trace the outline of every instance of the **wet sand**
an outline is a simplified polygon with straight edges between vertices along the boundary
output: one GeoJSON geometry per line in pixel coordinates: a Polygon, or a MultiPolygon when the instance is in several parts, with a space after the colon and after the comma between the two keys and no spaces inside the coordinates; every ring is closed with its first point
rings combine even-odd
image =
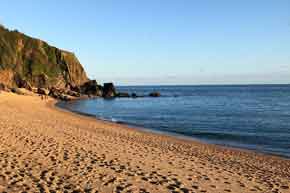
{"type": "Polygon", "coordinates": [[[242,193],[251,192],[290,192],[290,160],[278,157],[240,150],[205,144],[142,131],[122,125],[101,121],[64,111],[54,107],[55,101],[51,99],[45,101],[36,96],[21,96],[9,93],[1,92],[0,97],[0,192],[98,192],[102,193],[111,192],[211,192],[215,193],[226,192],[242,193]]]}

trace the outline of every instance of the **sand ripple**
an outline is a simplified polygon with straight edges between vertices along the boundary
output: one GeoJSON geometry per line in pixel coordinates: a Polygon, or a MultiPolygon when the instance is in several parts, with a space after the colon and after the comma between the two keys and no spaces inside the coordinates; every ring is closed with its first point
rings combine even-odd
{"type": "Polygon", "coordinates": [[[159,192],[211,192],[215,193],[224,192],[283,192],[290,192],[290,161],[276,157],[262,155],[244,151],[233,150],[216,146],[181,140],[159,135],[136,131],[125,126],[99,121],[65,112],[53,108],[36,96],[19,96],[1,92],[0,100],[0,192],[101,192],[159,192]]]}

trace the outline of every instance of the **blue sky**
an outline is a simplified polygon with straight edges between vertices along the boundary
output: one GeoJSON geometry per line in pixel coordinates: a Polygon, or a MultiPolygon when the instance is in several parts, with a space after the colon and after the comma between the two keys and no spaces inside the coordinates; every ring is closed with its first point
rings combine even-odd
{"type": "Polygon", "coordinates": [[[42,39],[54,46],[74,52],[85,68],[90,78],[95,78],[100,82],[113,81],[117,84],[122,85],[129,84],[133,85],[140,84],[238,84],[261,83],[290,83],[290,0],[150,0],[73,0],[52,0],[48,1],[30,0],[1,0],[0,22],[10,29],[17,29],[31,36],[42,39]]]}

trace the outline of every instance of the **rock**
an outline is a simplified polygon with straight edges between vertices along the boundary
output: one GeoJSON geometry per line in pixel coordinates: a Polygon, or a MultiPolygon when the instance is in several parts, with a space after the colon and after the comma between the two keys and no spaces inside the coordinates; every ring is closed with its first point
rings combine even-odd
{"type": "Polygon", "coordinates": [[[18,87],[20,88],[24,88],[30,91],[32,91],[32,87],[30,83],[29,82],[25,80],[21,80],[19,83],[18,87]]]}
{"type": "Polygon", "coordinates": [[[69,84],[68,88],[72,91],[79,93],[81,93],[81,87],[77,85],[69,84]]]}
{"type": "Polygon", "coordinates": [[[133,98],[137,98],[137,94],[136,93],[132,93],[131,96],[133,98]]]}
{"type": "Polygon", "coordinates": [[[21,95],[22,94],[19,88],[17,88],[13,87],[12,89],[11,87],[11,90],[13,93],[21,95]]]}
{"type": "Polygon", "coordinates": [[[160,97],[162,95],[158,92],[153,92],[148,95],[151,97],[160,97]]]}
{"type": "Polygon", "coordinates": [[[69,101],[73,99],[69,96],[64,94],[60,94],[58,98],[59,99],[65,101],[69,101]]]}
{"type": "Polygon", "coordinates": [[[52,87],[49,90],[49,96],[50,96],[57,99],[65,101],[69,101],[73,99],[73,97],[80,97],[80,93],[75,92],[68,89],[65,89],[52,87]]]}
{"type": "Polygon", "coordinates": [[[49,91],[49,96],[50,96],[57,99],[60,97],[61,93],[62,92],[58,91],[60,90],[54,87],[51,87],[49,91]]]}
{"type": "Polygon", "coordinates": [[[7,88],[5,84],[1,83],[0,84],[0,91],[7,91],[7,88]]]}
{"type": "Polygon", "coordinates": [[[99,85],[98,85],[96,93],[93,95],[100,97],[102,97],[103,93],[103,87],[99,85]]]}
{"type": "Polygon", "coordinates": [[[31,84],[27,81],[21,78],[21,76],[17,73],[16,73],[13,78],[17,87],[20,88],[24,88],[30,91],[32,90],[32,88],[31,84]]]}
{"type": "Polygon", "coordinates": [[[116,94],[117,97],[126,98],[130,97],[130,94],[125,92],[120,92],[116,94]]]}
{"type": "Polygon", "coordinates": [[[91,95],[98,96],[102,96],[103,92],[102,91],[102,87],[97,84],[96,80],[92,80],[88,81],[82,85],[80,87],[80,91],[82,94],[91,95]]]}
{"type": "Polygon", "coordinates": [[[82,92],[86,92],[86,91],[91,89],[91,87],[97,87],[97,85],[98,85],[96,80],[90,80],[86,82],[82,85],[81,86],[81,90],[82,92]]]}
{"type": "Polygon", "coordinates": [[[34,87],[32,87],[31,90],[33,93],[38,93],[38,88],[34,87]]]}
{"type": "Polygon", "coordinates": [[[70,90],[68,90],[67,89],[66,94],[74,97],[80,97],[80,93],[70,90]]]}
{"type": "Polygon", "coordinates": [[[104,83],[103,90],[103,97],[106,98],[111,98],[116,97],[116,90],[113,83],[104,83]]]}
{"type": "Polygon", "coordinates": [[[45,95],[49,95],[50,91],[48,89],[42,88],[38,88],[38,89],[37,93],[40,94],[45,95]]]}
{"type": "Polygon", "coordinates": [[[137,98],[146,97],[143,95],[137,95],[136,93],[132,93],[131,96],[133,98],[137,98]]]}
{"type": "Polygon", "coordinates": [[[19,95],[31,95],[31,92],[30,92],[24,88],[15,88],[15,87],[11,89],[12,92],[19,95]]]}

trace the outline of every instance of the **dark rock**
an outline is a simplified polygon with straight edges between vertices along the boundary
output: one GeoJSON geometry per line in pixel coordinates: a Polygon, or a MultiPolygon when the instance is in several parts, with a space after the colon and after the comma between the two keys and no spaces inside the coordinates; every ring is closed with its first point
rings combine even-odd
{"type": "Polygon", "coordinates": [[[69,89],[72,91],[79,93],[81,93],[81,87],[77,85],[69,84],[69,89]]]}
{"type": "Polygon", "coordinates": [[[18,86],[20,88],[24,88],[30,91],[32,91],[32,87],[30,83],[28,81],[24,80],[19,80],[18,83],[17,87],[18,86]]]}
{"type": "Polygon", "coordinates": [[[120,92],[119,93],[118,92],[116,96],[118,97],[125,98],[131,97],[130,96],[130,94],[125,92],[120,92]]]}
{"type": "Polygon", "coordinates": [[[7,88],[5,84],[1,83],[0,84],[0,91],[7,91],[7,88]]]}
{"type": "Polygon", "coordinates": [[[81,91],[83,92],[87,92],[85,91],[91,90],[91,87],[97,87],[97,85],[98,85],[96,80],[90,80],[86,82],[82,85],[81,86],[81,91]]]}
{"type": "Polygon", "coordinates": [[[60,94],[58,99],[65,101],[70,101],[71,99],[68,95],[62,94],[60,94]]]}
{"type": "Polygon", "coordinates": [[[57,99],[64,101],[68,101],[72,100],[72,96],[77,97],[81,96],[80,95],[79,93],[69,90],[65,90],[61,88],[59,88],[51,87],[49,91],[49,96],[50,96],[57,99]]]}
{"type": "Polygon", "coordinates": [[[136,93],[132,93],[131,96],[133,98],[137,98],[138,97],[136,93]]]}
{"type": "Polygon", "coordinates": [[[42,88],[38,88],[38,89],[37,93],[43,95],[49,95],[50,91],[48,89],[42,88]]]}
{"type": "Polygon", "coordinates": [[[57,99],[63,100],[64,96],[63,98],[63,95],[66,95],[66,93],[64,89],[59,88],[51,87],[49,91],[49,96],[50,96],[57,99]]]}
{"type": "Polygon", "coordinates": [[[49,95],[53,97],[54,98],[58,98],[59,97],[61,93],[60,94],[59,90],[54,87],[51,87],[49,91],[49,95]]]}
{"type": "MultiPolygon", "coordinates": [[[[37,88],[46,88],[48,85],[48,81],[49,79],[47,75],[43,73],[36,75],[31,78],[31,80],[37,88]]],[[[17,87],[21,88],[25,88],[31,91],[32,87],[30,83],[26,80],[21,78],[21,76],[17,73],[16,72],[13,78],[15,83],[17,87]]]]}
{"type": "Polygon", "coordinates": [[[25,90],[27,89],[21,88],[15,88],[15,87],[11,89],[12,92],[19,95],[30,95],[29,91],[25,90]]]}
{"type": "Polygon", "coordinates": [[[13,87],[12,89],[11,87],[11,92],[16,93],[18,88],[13,87]]]}
{"type": "Polygon", "coordinates": [[[103,90],[103,97],[106,98],[111,98],[116,97],[116,91],[115,87],[113,83],[104,83],[103,90]]]}
{"type": "Polygon", "coordinates": [[[67,90],[65,93],[70,96],[76,97],[80,97],[80,93],[70,90],[67,90]]]}
{"type": "Polygon", "coordinates": [[[13,77],[13,79],[15,83],[15,84],[17,87],[21,86],[22,82],[22,80],[21,76],[17,73],[15,73],[13,77]]]}
{"type": "Polygon", "coordinates": [[[96,80],[89,80],[91,81],[87,81],[87,82],[80,86],[80,90],[82,94],[91,95],[98,96],[102,96],[103,92],[102,91],[102,87],[97,84],[96,80]]]}
{"type": "Polygon", "coordinates": [[[136,93],[132,93],[131,96],[133,98],[137,98],[146,97],[143,95],[137,95],[136,93]]]}
{"type": "Polygon", "coordinates": [[[160,97],[162,95],[158,92],[153,92],[148,95],[151,97],[160,97]]]}

